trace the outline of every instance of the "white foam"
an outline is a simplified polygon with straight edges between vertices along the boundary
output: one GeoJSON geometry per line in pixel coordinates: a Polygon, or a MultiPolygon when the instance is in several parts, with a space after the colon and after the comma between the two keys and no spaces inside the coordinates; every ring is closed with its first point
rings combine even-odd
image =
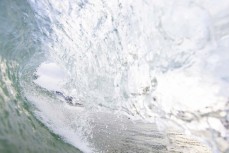
{"type": "Polygon", "coordinates": [[[172,110],[188,110],[192,111],[204,109],[205,107],[212,106],[216,103],[224,102],[228,99],[225,98],[227,97],[219,96],[220,89],[220,85],[210,79],[206,76],[202,76],[183,71],[174,71],[164,75],[163,74],[158,77],[158,84],[157,89],[155,92],[155,96],[156,94],[158,98],[165,111],[169,112],[172,110]]]}
{"type": "MultiPolygon", "coordinates": [[[[224,24],[217,20],[229,8],[229,4],[227,0],[223,1],[218,5],[216,0],[211,1],[203,0],[188,0],[184,1],[174,0],[169,1],[165,0],[153,0],[149,2],[143,1],[115,1],[106,2],[98,0],[92,1],[82,1],[74,2],[71,0],[61,3],[50,0],[48,4],[46,1],[31,1],[31,4],[40,16],[42,31],[49,37],[48,41],[43,44],[44,48],[48,48],[49,55],[54,61],[58,61],[70,74],[68,79],[65,71],[61,67],[54,63],[42,63],[37,70],[38,79],[33,82],[49,90],[63,91],[63,83],[68,83],[66,91],[76,98],[83,97],[85,106],[88,104],[94,108],[99,108],[102,106],[109,106],[113,109],[127,110],[131,115],[151,120],[155,110],[163,110],[157,112],[159,117],[164,115],[162,112],[169,114],[174,111],[189,111],[193,112],[204,108],[210,106],[214,107],[215,103],[225,103],[227,100],[229,88],[228,78],[229,74],[228,65],[228,37],[223,34],[229,31],[228,28],[221,28],[224,24]],[[157,107],[151,110],[150,106],[157,107]],[[50,24],[47,29],[45,28],[47,24],[50,24]]],[[[72,142],[73,140],[68,133],[63,133],[72,142]]],[[[216,124],[220,126],[219,122],[211,121],[211,125],[216,124]]],[[[55,119],[47,115],[50,119],[56,121],[52,125],[58,124],[55,119]]],[[[221,130],[222,128],[212,126],[213,129],[221,130]]],[[[65,115],[60,122],[64,122],[65,115]]],[[[41,110],[46,108],[40,107],[41,110]]]]}
{"type": "Polygon", "coordinates": [[[88,125],[84,125],[87,123],[87,118],[83,115],[84,109],[76,107],[75,109],[69,109],[69,107],[65,107],[62,103],[56,102],[52,99],[46,98],[48,97],[39,96],[35,96],[31,94],[27,94],[27,98],[35,105],[37,109],[36,114],[38,118],[42,120],[42,121],[48,128],[62,137],[64,141],[65,141],[71,144],[82,151],[86,153],[90,153],[93,152],[91,147],[89,145],[85,136],[84,135],[87,129],[88,129],[89,131],[90,127],[87,128],[88,125]],[[84,129],[81,128],[84,127],[84,129]]]}

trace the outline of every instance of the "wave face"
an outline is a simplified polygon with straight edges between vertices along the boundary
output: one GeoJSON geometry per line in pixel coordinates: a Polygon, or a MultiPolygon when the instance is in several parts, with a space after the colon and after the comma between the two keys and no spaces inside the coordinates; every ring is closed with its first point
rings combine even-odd
{"type": "MultiPolygon", "coordinates": [[[[15,1],[1,1],[0,19],[2,20],[0,32],[0,55],[1,63],[0,92],[4,106],[8,106],[13,110],[0,109],[0,113],[5,111],[10,116],[0,119],[6,121],[23,120],[22,125],[26,127],[27,131],[37,131],[38,140],[43,139],[50,143],[37,142],[31,138],[30,134],[26,134],[25,139],[34,145],[19,144],[31,151],[31,146],[44,146],[44,152],[67,152],[75,152],[74,148],[64,143],[49,133],[45,127],[62,138],[66,142],[74,146],[83,152],[169,152],[176,151],[185,152],[189,151],[198,152],[226,152],[229,148],[229,105],[228,101],[229,85],[229,48],[228,44],[229,38],[229,4],[226,0],[222,2],[202,0],[186,0],[182,2],[175,0],[167,1],[163,0],[139,1],[115,0],[108,2],[101,0],[67,0],[63,2],[59,2],[52,0],[39,0],[15,1]],[[11,118],[14,111],[18,111],[25,115],[18,115],[15,120],[11,118]],[[46,126],[40,125],[39,120],[46,126]]],[[[15,121],[16,127],[10,131],[18,131],[20,123],[15,121]]],[[[23,138],[20,133],[12,132],[14,137],[23,138]]],[[[2,129],[10,129],[10,125],[3,125],[2,129]]],[[[14,144],[16,149],[18,144],[14,141],[7,145],[14,144]]],[[[9,139],[8,134],[4,134],[4,139],[9,139]]],[[[5,152],[8,149],[2,147],[5,152]]]]}
{"type": "MultiPolygon", "coordinates": [[[[137,97],[144,97],[147,95],[151,95],[157,99],[157,105],[161,105],[161,109],[167,113],[181,108],[176,108],[176,104],[185,109],[197,110],[222,101],[226,101],[227,88],[223,87],[225,94],[222,93],[222,86],[219,82],[227,83],[228,74],[223,73],[225,64],[218,64],[225,62],[224,51],[224,44],[227,39],[222,35],[216,35],[222,30],[218,22],[214,23],[226,8],[222,8],[222,10],[213,9],[211,5],[205,2],[186,1],[181,3],[174,1],[166,5],[165,2],[120,2],[116,1],[112,2],[94,1],[95,2],[81,1],[78,2],[70,1],[58,3],[53,1],[45,2],[30,1],[31,5],[37,14],[37,19],[45,36],[42,38],[47,40],[42,44],[52,59],[66,69],[69,74],[70,82],[66,87],[65,92],[72,96],[77,97],[87,105],[93,106],[100,105],[116,109],[120,109],[124,108],[134,115],[138,112],[143,113],[142,117],[147,118],[148,105],[144,111],[130,109],[134,105],[141,105],[141,101],[134,102],[137,97]]],[[[223,35],[227,29],[223,29],[223,35]]]]}

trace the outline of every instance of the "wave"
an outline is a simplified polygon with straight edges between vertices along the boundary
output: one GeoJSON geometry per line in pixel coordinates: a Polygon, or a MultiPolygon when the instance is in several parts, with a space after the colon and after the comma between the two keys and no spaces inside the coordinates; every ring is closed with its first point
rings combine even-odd
{"type": "MultiPolygon", "coordinates": [[[[59,135],[67,142],[85,152],[149,152],[156,151],[161,152],[182,150],[178,142],[184,143],[185,148],[208,152],[211,152],[205,145],[211,146],[212,152],[222,152],[228,150],[228,102],[229,80],[228,61],[229,57],[228,50],[228,11],[229,3],[224,1],[216,7],[216,2],[189,0],[181,2],[174,0],[169,2],[163,1],[118,1],[106,2],[101,0],[89,1],[85,0],[75,1],[69,0],[62,2],[50,0],[28,0],[25,6],[30,12],[26,14],[19,14],[24,21],[17,20],[13,18],[12,22],[20,22],[11,24],[17,26],[18,30],[7,32],[0,30],[5,34],[12,33],[14,38],[10,44],[17,44],[7,52],[1,52],[1,56],[8,61],[16,61],[17,81],[11,80],[13,84],[17,84],[19,92],[32,106],[31,110],[39,120],[47,126],[50,130],[59,135]]],[[[11,30],[9,20],[1,25],[6,30],[11,30]]],[[[2,43],[2,47],[7,48],[7,43],[2,43]]],[[[5,70],[14,71],[10,67],[5,70]]],[[[5,38],[11,38],[10,34],[5,38]]]]}

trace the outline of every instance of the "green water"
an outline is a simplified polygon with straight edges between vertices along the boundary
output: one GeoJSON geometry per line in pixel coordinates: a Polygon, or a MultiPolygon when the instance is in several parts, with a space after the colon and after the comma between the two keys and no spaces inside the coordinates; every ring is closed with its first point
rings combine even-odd
{"type": "Polygon", "coordinates": [[[35,53],[39,52],[39,48],[34,47],[40,43],[30,34],[36,32],[36,23],[33,19],[33,14],[26,0],[1,0],[0,3],[0,152],[4,153],[74,153],[79,152],[77,149],[67,144],[57,136],[48,130],[43,124],[38,121],[28,109],[30,107],[23,96],[20,90],[19,80],[18,75],[23,66],[35,53]]]}

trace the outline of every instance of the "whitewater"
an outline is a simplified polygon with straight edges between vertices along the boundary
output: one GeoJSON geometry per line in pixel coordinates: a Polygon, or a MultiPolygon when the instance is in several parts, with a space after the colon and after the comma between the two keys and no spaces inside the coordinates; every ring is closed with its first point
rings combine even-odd
{"type": "Polygon", "coordinates": [[[182,1],[176,0],[114,0],[110,1],[98,0],[67,0],[63,1],[47,0],[1,0],[0,5],[0,134],[0,152],[50,152],[121,153],[151,153],[180,152],[227,153],[229,149],[229,13],[229,1],[225,0],[186,0],[182,1]]]}

